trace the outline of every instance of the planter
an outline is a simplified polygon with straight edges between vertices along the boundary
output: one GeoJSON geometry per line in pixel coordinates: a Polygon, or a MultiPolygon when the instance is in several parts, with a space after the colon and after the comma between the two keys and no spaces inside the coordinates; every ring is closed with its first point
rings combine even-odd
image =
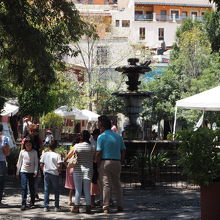
{"type": "Polygon", "coordinates": [[[216,182],[206,186],[201,186],[201,199],[200,197],[201,203],[201,220],[219,220],[220,218],[220,209],[219,205],[220,197],[220,182],[216,182]]]}

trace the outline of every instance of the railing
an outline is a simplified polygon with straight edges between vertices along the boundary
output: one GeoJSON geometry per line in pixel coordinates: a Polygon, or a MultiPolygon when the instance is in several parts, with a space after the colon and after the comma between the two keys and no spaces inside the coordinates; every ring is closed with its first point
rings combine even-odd
{"type": "Polygon", "coordinates": [[[197,16],[193,15],[189,16],[181,16],[173,14],[171,15],[163,15],[157,14],[151,13],[153,14],[136,14],[135,17],[135,21],[157,21],[174,22],[181,22],[185,20],[187,18],[192,18],[194,20],[202,21],[202,16],[197,16]]]}
{"type": "Polygon", "coordinates": [[[153,19],[153,14],[147,14],[139,15],[141,14],[136,14],[135,16],[135,20],[138,21],[147,20],[152,21],[153,19]]]}

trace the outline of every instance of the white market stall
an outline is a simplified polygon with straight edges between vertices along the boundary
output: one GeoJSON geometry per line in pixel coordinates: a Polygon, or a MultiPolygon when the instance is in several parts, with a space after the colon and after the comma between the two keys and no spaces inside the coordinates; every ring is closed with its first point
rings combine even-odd
{"type": "Polygon", "coordinates": [[[180,100],[176,102],[175,113],[174,123],[173,130],[173,135],[175,135],[176,126],[177,114],[177,109],[180,108],[190,109],[197,110],[202,110],[204,115],[204,111],[220,111],[220,86],[216,86],[218,87],[213,88],[197,94],[180,100]]]}
{"type": "Polygon", "coordinates": [[[19,107],[16,105],[12,104],[8,102],[6,102],[3,109],[0,114],[2,116],[4,116],[9,117],[14,115],[19,111],[19,107]]]}
{"type": "Polygon", "coordinates": [[[84,109],[85,110],[81,110],[82,114],[83,115],[89,119],[86,120],[91,121],[98,121],[98,117],[101,115],[98,115],[98,114],[88,110],[84,109]]]}

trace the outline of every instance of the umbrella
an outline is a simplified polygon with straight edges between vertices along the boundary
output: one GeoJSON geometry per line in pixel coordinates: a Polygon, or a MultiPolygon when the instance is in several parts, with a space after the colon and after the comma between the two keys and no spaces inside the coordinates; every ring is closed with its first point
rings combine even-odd
{"type": "Polygon", "coordinates": [[[53,112],[60,116],[67,118],[74,119],[76,118],[76,116],[81,114],[81,111],[79,109],[69,106],[62,106],[58,108],[53,112]]]}

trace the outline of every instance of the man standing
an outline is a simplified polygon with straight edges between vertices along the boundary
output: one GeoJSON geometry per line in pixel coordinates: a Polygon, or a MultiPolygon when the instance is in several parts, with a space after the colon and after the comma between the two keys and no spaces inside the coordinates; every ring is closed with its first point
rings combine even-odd
{"type": "Polygon", "coordinates": [[[122,137],[116,133],[111,130],[111,121],[107,116],[103,115],[98,118],[98,126],[103,133],[99,135],[97,143],[96,160],[97,162],[100,161],[100,166],[99,171],[103,187],[103,213],[109,213],[109,208],[112,188],[114,188],[116,192],[116,196],[118,211],[123,211],[123,207],[122,200],[123,200],[121,184],[120,179],[121,167],[121,163],[124,159],[125,153],[125,146],[122,137]]]}

